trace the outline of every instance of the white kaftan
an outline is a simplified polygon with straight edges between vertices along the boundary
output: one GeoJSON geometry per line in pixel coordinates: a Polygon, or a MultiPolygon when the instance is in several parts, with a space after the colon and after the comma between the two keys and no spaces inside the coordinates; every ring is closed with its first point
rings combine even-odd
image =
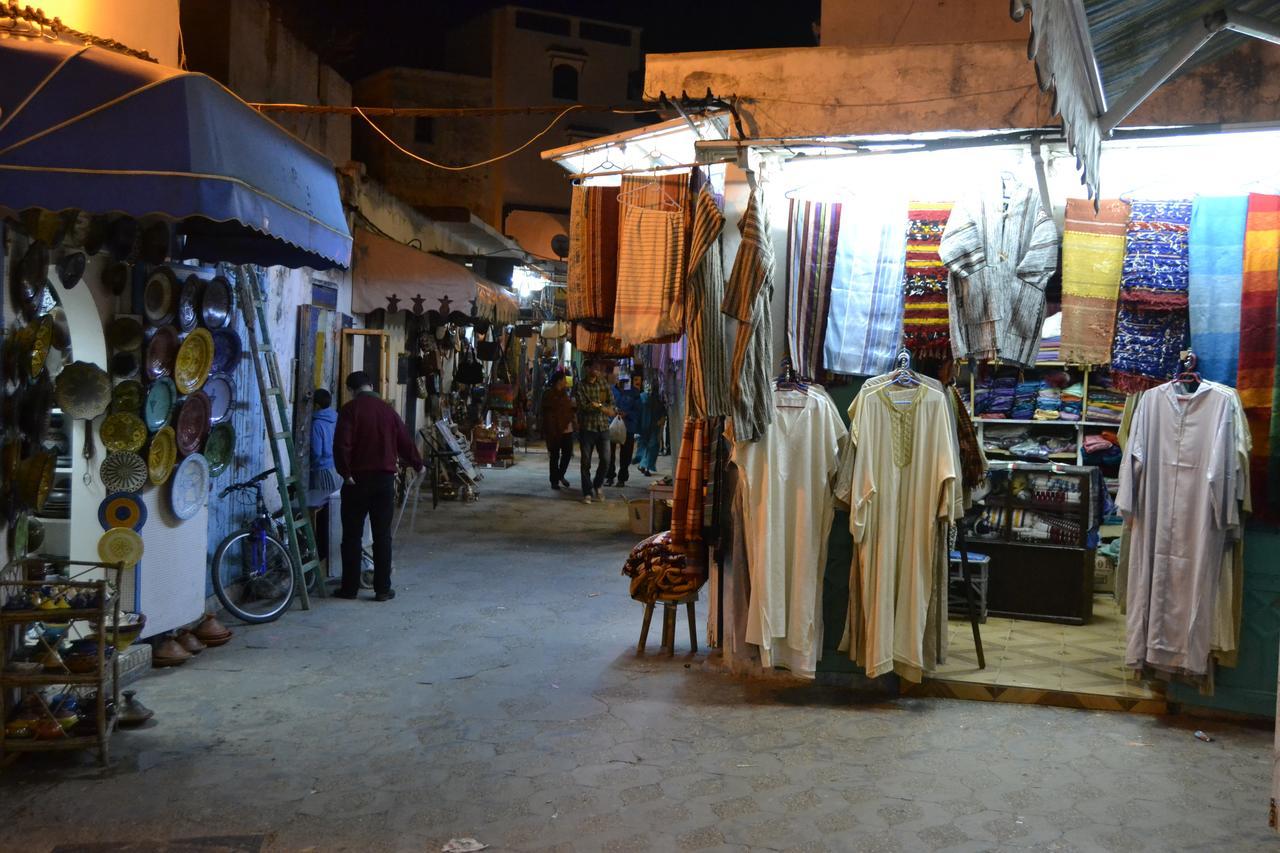
{"type": "Polygon", "coordinates": [[[762,667],[784,667],[802,676],[813,677],[822,646],[821,596],[827,543],[834,511],[831,487],[846,430],[833,401],[821,386],[810,385],[807,392],[772,389],[773,422],[756,441],[735,441],[732,458],[739,469],[738,485],[743,495],[744,523],[750,572],[750,601],[746,633],[747,641],[759,647],[762,667]]]}
{"type": "Polygon", "coordinates": [[[1118,509],[1131,523],[1127,601],[1127,631],[1126,666],[1140,669],[1144,667],[1199,676],[1208,674],[1217,590],[1229,530],[1240,523],[1235,484],[1237,464],[1234,391],[1205,381],[1192,393],[1186,394],[1174,383],[1167,383],[1145,393],[1135,413],[1120,470],[1118,509]]]}
{"type": "Polygon", "coordinates": [[[916,681],[927,665],[924,649],[925,629],[940,551],[940,524],[956,520],[962,512],[958,498],[959,469],[949,400],[945,393],[926,383],[912,388],[887,383],[863,394],[854,414],[852,433],[858,437],[851,492],[851,523],[860,578],[861,636],[855,643],[867,675],[872,678],[896,669],[916,681]]]}

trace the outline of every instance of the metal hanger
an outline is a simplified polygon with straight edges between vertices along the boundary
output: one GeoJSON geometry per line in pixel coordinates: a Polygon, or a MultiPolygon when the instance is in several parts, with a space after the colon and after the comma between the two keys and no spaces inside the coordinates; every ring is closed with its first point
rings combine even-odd
{"type": "Polygon", "coordinates": [[[892,378],[888,384],[894,384],[906,387],[914,387],[920,384],[918,376],[911,370],[912,358],[910,351],[906,347],[902,347],[895,359],[896,368],[892,374],[892,378]]]}

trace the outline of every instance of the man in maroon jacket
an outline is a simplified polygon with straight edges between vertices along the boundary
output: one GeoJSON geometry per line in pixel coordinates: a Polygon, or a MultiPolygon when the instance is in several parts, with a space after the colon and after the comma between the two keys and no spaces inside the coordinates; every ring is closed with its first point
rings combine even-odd
{"type": "Polygon", "coordinates": [[[391,585],[391,527],[394,511],[394,482],[398,458],[422,472],[423,462],[407,428],[393,408],[374,393],[370,377],[362,370],[349,375],[345,385],[356,396],[340,409],[334,439],[334,464],[344,483],[341,490],[341,516],[343,533],[341,546],[343,571],[341,589],[334,594],[340,598],[355,599],[358,593],[361,563],[361,549],[365,519],[369,517],[373,540],[374,582],[375,601],[386,601],[396,597],[391,585]]]}

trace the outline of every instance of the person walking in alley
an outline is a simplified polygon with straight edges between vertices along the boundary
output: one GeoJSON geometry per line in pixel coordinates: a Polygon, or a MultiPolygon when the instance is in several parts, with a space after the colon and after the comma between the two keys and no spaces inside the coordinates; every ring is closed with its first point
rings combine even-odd
{"type": "Polygon", "coordinates": [[[369,519],[373,537],[374,589],[376,601],[388,601],[396,596],[391,584],[391,526],[394,509],[394,481],[399,458],[421,473],[424,464],[406,426],[394,409],[375,394],[370,376],[361,370],[347,376],[346,386],[355,396],[339,411],[333,444],[335,467],[343,479],[341,512],[342,528],[342,583],[337,598],[355,599],[358,593],[361,565],[361,548],[365,519],[369,519]]]}
{"type": "Polygon", "coordinates": [[[570,483],[564,478],[572,458],[575,429],[575,405],[566,390],[566,375],[558,371],[553,377],[550,386],[542,397],[542,431],[546,442],[549,458],[549,475],[552,489],[569,488],[570,483]]]}
{"type": "Polygon", "coordinates": [[[625,486],[629,477],[629,472],[635,447],[635,440],[639,422],[642,375],[638,372],[631,377],[622,376],[612,390],[616,412],[626,423],[626,439],[622,444],[611,443],[609,464],[605,485],[610,486],[614,485],[625,486]]]}
{"type": "Polygon", "coordinates": [[[329,557],[329,540],[328,507],[330,496],[341,488],[342,480],[335,469],[334,456],[334,438],[338,414],[332,407],[332,395],[327,389],[319,388],[312,393],[313,407],[309,448],[310,465],[307,495],[317,546],[318,556],[321,561],[327,561],[329,557]]]}
{"type": "Polygon", "coordinates": [[[636,460],[637,468],[643,476],[654,476],[656,467],[661,436],[667,415],[665,404],[657,387],[651,382],[640,396],[636,460]]]}
{"type": "Polygon", "coordinates": [[[592,503],[593,499],[601,499],[600,489],[605,479],[608,452],[606,448],[609,420],[615,412],[610,388],[604,379],[601,361],[593,361],[587,364],[587,377],[574,387],[574,401],[576,406],[580,456],[581,485],[584,503],[592,503]],[[590,465],[593,451],[597,455],[598,461],[594,479],[591,475],[590,465]]]}

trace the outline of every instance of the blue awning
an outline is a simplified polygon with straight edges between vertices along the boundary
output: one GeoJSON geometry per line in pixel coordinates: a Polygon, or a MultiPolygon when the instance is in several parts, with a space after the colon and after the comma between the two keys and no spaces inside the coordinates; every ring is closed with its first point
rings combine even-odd
{"type": "Polygon", "coordinates": [[[1029,54],[1035,63],[1041,90],[1054,92],[1054,110],[1061,116],[1068,143],[1077,156],[1090,196],[1096,198],[1099,187],[1098,169],[1102,140],[1169,77],[1234,50],[1247,37],[1280,43],[1280,0],[1011,0],[1012,16],[1020,21],[1029,7],[1032,11],[1032,31],[1029,54]]]}
{"type": "Polygon", "coordinates": [[[0,40],[0,211],[14,213],[33,208],[162,217],[180,222],[188,256],[206,260],[323,269],[349,266],[352,244],[332,162],[250,107],[214,79],[125,56],[102,48],[15,38],[0,40]]]}

